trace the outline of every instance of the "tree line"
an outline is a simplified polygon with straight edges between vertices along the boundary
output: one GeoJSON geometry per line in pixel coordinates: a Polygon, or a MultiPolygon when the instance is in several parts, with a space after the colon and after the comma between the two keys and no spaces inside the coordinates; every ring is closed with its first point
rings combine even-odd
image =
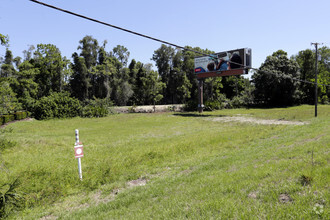
{"type": "MultiPolygon", "coordinates": [[[[198,83],[194,70],[194,58],[199,55],[189,50],[180,50],[164,45],[155,50],[151,58],[155,63],[158,71],[154,70],[151,63],[145,64],[129,57],[130,53],[126,47],[118,45],[110,51],[106,50],[107,41],[101,43],[91,36],[85,36],[78,44],[77,51],[72,54],[71,60],[63,56],[55,44],[38,44],[23,51],[24,57],[14,57],[8,46],[8,37],[0,35],[2,45],[7,46],[5,56],[0,59],[0,114],[5,114],[22,109],[29,111],[38,118],[69,117],[81,115],[86,117],[105,114],[108,106],[171,104],[186,104],[187,110],[193,110],[197,108],[198,83]]],[[[259,71],[253,71],[252,80],[247,79],[242,76],[236,76],[213,78],[209,78],[204,81],[204,97],[206,109],[211,110],[215,109],[254,106],[287,106],[301,104],[312,104],[314,100],[314,85],[296,80],[314,82],[315,70],[315,52],[307,49],[299,52],[294,56],[289,58],[286,52],[281,50],[275,52],[266,58],[259,71]]],[[[319,72],[318,83],[323,84],[318,86],[318,98],[320,103],[329,103],[330,91],[328,86],[330,82],[330,48],[323,46],[320,50],[319,72]]],[[[215,52],[206,49],[186,47],[209,55],[215,52]]]]}

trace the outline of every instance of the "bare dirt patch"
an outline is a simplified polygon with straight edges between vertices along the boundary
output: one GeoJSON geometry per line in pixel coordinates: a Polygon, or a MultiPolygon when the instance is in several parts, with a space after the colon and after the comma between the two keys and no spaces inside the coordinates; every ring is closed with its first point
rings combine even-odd
{"type": "Polygon", "coordinates": [[[205,120],[210,120],[218,122],[235,122],[248,123],[266,125],[304,125],[309,124],[306,122],[291,121],[283,120],[277,120],[261,119],[250,117],[240,116],[236,116],[228,117],[230,116],[227,116],[223,117],[208,118],[205,120]]]}
{"type": "Polygon", "coordinates": [[[287,203],[292,202],[292,198],[287,194],[280,194],[279,199],[280,202],[283,203],[287,203]]]}
{"type": "Polygon", "coordinates": [[[146,179],[142,178],[139,179],[130,181],[127,183],[128,187],[131,187],[142,186],[146,185],[147,181],[146,179]]]}
{"type": "Polygon", "coordinates": [[[252,192],[248,194],[248,197],[253,199],[257,199],[258,195],[258,192],[252,192]]]}

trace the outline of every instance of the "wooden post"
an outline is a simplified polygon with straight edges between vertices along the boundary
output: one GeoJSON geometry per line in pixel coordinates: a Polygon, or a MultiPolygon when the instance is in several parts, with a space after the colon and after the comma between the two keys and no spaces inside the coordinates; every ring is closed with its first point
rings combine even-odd
{"type": "Polygon", "coordinates": [[[204,105],[203,104],[203,80],[201,79],[199,79],[198,92],[198,101],[199,99],[198,109],[199,113],[203,113],[203,109],[204,105]]]}

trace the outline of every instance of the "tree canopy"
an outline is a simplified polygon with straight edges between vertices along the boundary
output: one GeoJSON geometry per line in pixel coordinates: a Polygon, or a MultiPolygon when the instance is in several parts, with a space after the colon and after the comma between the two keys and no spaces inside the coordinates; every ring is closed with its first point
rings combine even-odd
{"type": "MultiPolygon", "coordinates": [[[[130,52],[125,46],[119,45],[114,46],[112,50],[107,49],[108,42],[104,41],[100,46],[98,40],[88,35],[78,42],[77,50],[72,53],[71,59],[62,56],[60,49],[52,44],[39,44],[35,47],[31,45],[23,51],[24,57],[15,57],[10,50],[8,37],[0,34],[1,45],[6,46],[6,52],[0,63],[0,82],[3,86],[2,91],[4,97],[0,104],[7,107],[3,107],[2,114],[22,108],[33,112],[41,99],[46,96],[59,103],[63,103],[56,98],[69,96],[78,100],[84,105],[90,105],[90,103],[99,103],[99,100],[109,100],[104,103],[112,103],[119,106],[128,105],[185,104],[190,110],[197,109],[198,81],[194,72],[194,58],[200,55],[190,50],[210,54],[215,52],[206,49],[186,47],[187,49],[176,49],[170,46],[162,45],[150,56],[155,63],[155,68],[149,63],[142,63],[130,57],[130,52]]],[[[204,101],[207,109],[219,109],[225,107],[239,107],[252,105],[273,106],[286,106],[298,104],[310,104],[314,102],[314,92],[315,60],[315,51],[309,50],[302,50],[290,59],[285,51],[279,50],[268,56],[258,71],[252,75],[252,81],[241,76],[211,78],[204,80],[204,101]],[[305,83],[301,81],[307,81],[312,83],[305,83]]],[[[329,47],[322,47],[319,52],[322,58],[319,62],[318,93],[319,102],[329,103],[329,88],[330,76],[330,51],[329,47]]]]}

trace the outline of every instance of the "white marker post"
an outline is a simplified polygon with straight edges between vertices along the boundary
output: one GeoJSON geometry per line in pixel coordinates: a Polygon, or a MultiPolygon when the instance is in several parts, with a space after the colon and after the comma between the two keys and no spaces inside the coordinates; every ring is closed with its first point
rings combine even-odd
{"type": "Polygon", "coordinates": [[[83,147],[82,143],[79,142],[79,130],[77,129],[76,128],[75,133],[76,140],[74,148],[75,150],[75,158],[79,159],[78,160],[78,167],[79,177],[81,181],[82,179],[82,174],[81,161],[81,157],[85,156],[83,154],[83,147]]]}

